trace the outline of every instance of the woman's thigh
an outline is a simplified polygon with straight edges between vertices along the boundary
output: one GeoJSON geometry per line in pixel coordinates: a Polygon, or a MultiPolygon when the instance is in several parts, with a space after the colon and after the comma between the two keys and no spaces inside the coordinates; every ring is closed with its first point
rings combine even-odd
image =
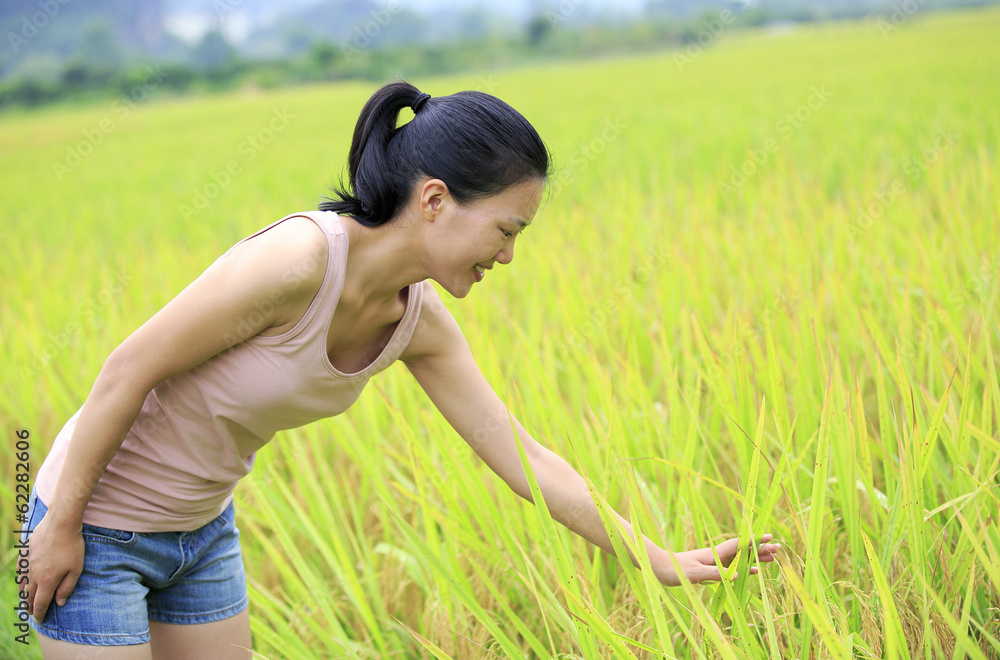
{"type": "Polygon", "coordinates": [[[53,639],[42,635],[38,635],[39,646],[42,652],[44,660],[149,660],[153,658],[150,644],[146,644],[122,646],[97,646],[77,644],[53,639]]]}
{"type": "Polygon", "coordinates": [[[249,610],[245,609],[237,615],[223,620],[210,623],[189,625],[167,624],[154,621],[149,622],[151,642],[147,644],[114,647],[81,645],[38,636],[39,644],[45,660],[175,660],[179,658],[194,660],[248,660],[252,658],[249,610]]]}
{"type": "Polygon", "coordinates": [[[248,608],[236,615],[226,619],[209,623],[186,625],[163,623],[151,620],[149,624],[153,660],[172,660],[178,658],[197,660],[247,660],[251,658],[251,638],[248,608]]]}
{"type": "Polygon", "coordinates": [[[188,660],[249,660],[254,656],[251,652],[251,635],[248,608],[238,614],[227,619],[210,623],[189,625],[163,623],[155,621],[149,621],[150,643],[138,645],[120,646],[94,646],[77,644],[51,639],[42,635],[37,636],[44,660],[174,660],[181,658],[188,660]]]}

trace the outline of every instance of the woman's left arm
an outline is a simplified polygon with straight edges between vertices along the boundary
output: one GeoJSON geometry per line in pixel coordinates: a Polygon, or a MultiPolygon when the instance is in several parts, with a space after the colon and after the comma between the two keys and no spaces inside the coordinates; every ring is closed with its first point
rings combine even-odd
{"type": "MultiPolygon", "coordinates": [[[[614,554],[613,546],[583,478],[563,459],[534,440],[512,415],[490,386],[477,366],[461,330],[429,283],[425,283],[421,316],[409,346],[401,358],[443,416],[484,461],[513,491],[528,501],[533,501],[514,438],[516,430],[540,490],[553,517],[568,528],[607,552],[614,554]]],[[[676,554],[675,558],[691,582],[722,579],[710,547],[676,554]]],[[[666,586],[677,586],[680,582],[668,552],[643,536],[647,552],[657,579],[666,586]]],[[[723,565],[728,565],[737,554],[737,538],[715,546],[723,565]]],[[[773,561],[780,546],[768,543],[772,535],[765,535],[757,551],[761,562],[773,561]]],[[[630,524],[616,512],[612,512],[626,535],[635,538],[630,524]]]]}

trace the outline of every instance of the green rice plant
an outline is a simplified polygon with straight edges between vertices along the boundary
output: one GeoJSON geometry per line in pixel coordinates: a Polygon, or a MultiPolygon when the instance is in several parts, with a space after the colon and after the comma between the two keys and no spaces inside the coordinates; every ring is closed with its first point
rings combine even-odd
{"type": "MultiPolygon", "coordinates": [[[[346,414],[276,436],[236,492],[256,653],[271,660],[322,658],[1000,658],[1000,250],[997,233],[1000,120],[1000,11],[976,8],[918,15],[886,39],[873,19],[800,26],[788,33],[731,30],[680,71],[669,52],[489,72],[489,90],[479,73],[413,81],[433,96],[483,87],[522,111],[549,144],[557,166],[544,204],[509,268],[495,270],[465,301],[447,300],[488,380],[531,435],[579,469],[613,539],[615,555],[600,552],[553,521],[535,484],[532,505],[513,495],[451,429],[401,365],[378,375],[346,414]],[[729,569],[736,581],[665,589],[653,578],[644,549],[618,532],[610,508],[626,514],[635,530],[674,552],[772,533],[783,547],[777,564],[749,574],[755,555],[745,550],[729,569]]],[[[30,430],[32,475],[64,421],[79,407],[109,351],[237,240],[289,212],[311,208],[344,166],[351,130],[372,83],[335,84],[150,102],[122,119],[101,103],[0,116],[0,164],[4,197],[0,356],[9,369],[0,401],[7,442],[0,445],[3,483],[14,484],[13,430],[30,430]],[[115,126],[69,173],[60,170],[105,117],[115,126]],[[279,114],[288,120],[259,150],[246,142],[279,114]],[[241,171],[223,186],[218,175],[232,161],[241,171]]],[[[0,657],[40,657],[7,634],[0,636],[0,657]]],[[[13,578],[1,581],[0,602],[11,608],[18,602],[13,578]]],[[[11,515],[15,490],[0,488],[0,509],[11,515]]],[[[16,558],[9,547],[0,553],[9,577],[16,558]]]]}

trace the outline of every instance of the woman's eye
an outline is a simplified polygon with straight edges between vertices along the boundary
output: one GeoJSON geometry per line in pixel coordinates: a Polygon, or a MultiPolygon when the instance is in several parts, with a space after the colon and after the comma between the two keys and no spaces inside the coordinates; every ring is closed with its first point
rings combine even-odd
{"type": "Polygon", "coordinates": [[[514,233],[501,229],[502,232],[506,238],[509,238],[514,235],[512,234],[514,233]]]}

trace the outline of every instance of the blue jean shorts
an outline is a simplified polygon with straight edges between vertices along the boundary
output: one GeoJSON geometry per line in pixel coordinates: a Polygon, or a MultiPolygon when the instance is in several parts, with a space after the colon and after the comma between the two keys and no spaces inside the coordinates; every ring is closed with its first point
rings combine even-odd
{"type": "MultiPolygon", "coordinates": [[[[150,641],[149,621],[177,624],[196,624],[213,622],[235,616],[249,605],[238,530],[234,521],[234,508],[231,502],[220,516],[195,531],[143,533],[123,531],[83,524],[82,534],[85,546],[83,571],[74,590],[62,608],[52,601],[42,622],[31,617],[29,623],[38,633],[54,639],[79,644],[109,646],[142,644],[150,641]]],[[[47,506],[32,492],[26,530],[33,530],[46,513],[47,506]]]]}

